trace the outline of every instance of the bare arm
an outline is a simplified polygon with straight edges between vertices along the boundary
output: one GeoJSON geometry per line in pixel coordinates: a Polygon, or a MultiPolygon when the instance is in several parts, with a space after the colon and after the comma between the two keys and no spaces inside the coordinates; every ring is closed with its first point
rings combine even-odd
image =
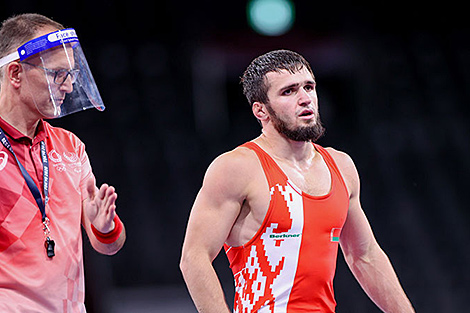
{"type": "Polygon", "coordinates": [[[347,183],[350,194],[350,204],[347,219],[343,228],[340,239],[341,247],[348,266],[359,283],[366,293],[371,299],[383,312],[392,313],[408,313],[415,312],[403,289],[387,256],[378,244],[374,236],[369,223],[361,207],[359,196],[360,190],[360,183],[358,174],[352,160],[347,155],[336,152],[335,154],[340,161],[338,162],[347,183]]]}
{"type": "Polygon", "coordinates": [[[240,212],[241,206],[246,196],[245,191],[247,187],[246,168],[243,163],[243,152],[235,150],[217,158],[208,169],[204,179],[203,185],[197,196],[190,215],[183,247],[180,267],[186,284],[197,309],[201,313],[230,313],[220,282],[212,265],[214,258],[218,255],[232,228],[240,212]]]}
{"type": "Polygon", "coordinates": [[[98,240],[92,230],[91,225],[93,224],[96,230],[105,234],[113,231],[116,226],[113,220],[116,214],[115,211],[116,207],[115,202],[117,198],[117,195],[113,187],[103,184],[100,189],[96,188],[94,179],[92,177],[87,183],[88,198],[83,201],[82,222],[91,244],[95,250],[103,254],[112,255],[118,252],[124,244],[126,239],[126,234],[124,226],[117,240],[111,243],[104,243],[98,240]]]}

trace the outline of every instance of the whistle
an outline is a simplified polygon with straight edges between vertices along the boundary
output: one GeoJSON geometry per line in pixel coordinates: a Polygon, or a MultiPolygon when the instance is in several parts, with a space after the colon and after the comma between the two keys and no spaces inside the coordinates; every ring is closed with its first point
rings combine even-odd
{"type": "Polygon", "coordinates": [[[46,252],[48,257],[51,258],[55,256],[54,248],[55,246],[55,242],[51,239],[48,237],[47,236],[45,243],[46,252]]]}

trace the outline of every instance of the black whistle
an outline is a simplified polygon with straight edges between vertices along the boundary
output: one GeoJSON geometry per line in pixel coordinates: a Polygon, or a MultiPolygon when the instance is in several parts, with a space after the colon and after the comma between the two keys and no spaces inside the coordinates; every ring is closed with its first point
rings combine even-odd
{"type": "Polygon", "coordinates": [[[48,237],[47,237],[45,242],[45,246],[47,254],[48,257],[51,258],[55,256],[54,248],[55,246],[55,242],[48,237]]]}

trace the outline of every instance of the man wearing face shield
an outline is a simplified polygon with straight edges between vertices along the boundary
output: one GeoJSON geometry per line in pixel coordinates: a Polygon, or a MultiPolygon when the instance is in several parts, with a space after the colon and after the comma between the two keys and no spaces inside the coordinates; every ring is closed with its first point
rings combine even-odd
{"type": "Polygon", "coordinates": [[[94,249],[102,254],[111,255],[117,253],[125,242],[125,228],[115,212],[117,195],[113,187],[105,184],[97,188],[89,160],[83,143],[71,132],[52,126],[43,119],[57,118],[93,107],[104,111],[104,106],[74,29],[66,29],[59,23],[37,14],[22,14],[5,20],[0,29],[0,293],[0,312],[86,312],[84,304],[84,275],[81,227],[83,227],[94,249]]]}

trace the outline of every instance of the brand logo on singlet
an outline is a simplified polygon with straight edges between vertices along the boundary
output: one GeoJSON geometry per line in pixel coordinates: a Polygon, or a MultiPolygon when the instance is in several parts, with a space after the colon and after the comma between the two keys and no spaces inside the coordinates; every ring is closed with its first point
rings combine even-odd
{"type": "Polygon", "coordinates": [[[0,171],[4,169],[6,165],[8,160],[8,156],[6,152],[4,151],[0,151],[0,171]]]}
{"type": "Polygon", "coordinates": [[[291,238],[295,238],[300,237],[301,234],[270,234],[270,238],[273,239],[278,239],[291,238]]]}

